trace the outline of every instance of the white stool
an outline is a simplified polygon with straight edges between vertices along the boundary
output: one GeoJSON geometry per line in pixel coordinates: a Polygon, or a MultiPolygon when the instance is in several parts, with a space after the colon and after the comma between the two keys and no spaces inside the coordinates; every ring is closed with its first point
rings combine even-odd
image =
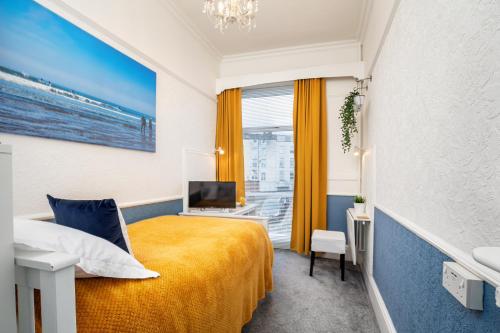
{"type": "Polygon", "coordinates": [[[340,254],[341,280],[344,281],[345,269],[345,256],[346,240],[344,232],[332,231],[318,230],[314,230],[311,240],[310,272],[310,276],[313,276],[313,269],[315,258],[315,252],[320,252],[335,253],[340,254]]]}

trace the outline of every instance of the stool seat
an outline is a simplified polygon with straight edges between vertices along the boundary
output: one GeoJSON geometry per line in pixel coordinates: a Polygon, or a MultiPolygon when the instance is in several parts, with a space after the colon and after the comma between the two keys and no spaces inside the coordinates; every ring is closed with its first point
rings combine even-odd
{"type": "Polygon", "coordinates": [[[312,237],[311,250],[317,252],[324,252],[341,254],[345,254],[346,242],[345,234],[342,232],[332,231],[318,230],[314,230],[312,237]]]}
{"type": "Polygon", "coordinates": [[[344,232],[332,231],[318,230],[314,230],[311,238],[310,275],[313,276],[313,270],[316,252],[323,252],[340,254],[341,281],[344,281],[345,269],[345,256],[346,240],[344,232]]]}

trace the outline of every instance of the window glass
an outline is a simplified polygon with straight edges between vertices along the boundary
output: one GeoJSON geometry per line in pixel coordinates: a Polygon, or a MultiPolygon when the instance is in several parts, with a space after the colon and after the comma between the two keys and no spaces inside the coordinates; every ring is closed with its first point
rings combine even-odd
{"type": "Polygon", "coordinates": [[[294,177],[294,154],[292,121],[293,123],[293,85],[287,85],[278,87],[247,89],[243,90],[242,110],[245,162],[245,175],[247,203],[257,205],[258,215],[269,217],[269,235],[275,247],[289,248],[291,229],[294,177]]]}

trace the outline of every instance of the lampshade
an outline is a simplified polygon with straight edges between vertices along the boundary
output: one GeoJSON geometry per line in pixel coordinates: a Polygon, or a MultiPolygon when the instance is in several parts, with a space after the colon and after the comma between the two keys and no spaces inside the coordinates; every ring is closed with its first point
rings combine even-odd
{"type": "Polygon", "coordinates": [[[219,147],[215,149],[215,153],[217,154],[218,153],[220,155],[224,155],[225,153],[224,149],[221,147],[219,147]]]}

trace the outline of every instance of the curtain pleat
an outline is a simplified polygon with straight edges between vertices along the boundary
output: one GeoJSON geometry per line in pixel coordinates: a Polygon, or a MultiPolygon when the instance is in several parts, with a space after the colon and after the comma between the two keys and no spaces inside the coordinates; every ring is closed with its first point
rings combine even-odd
{"type": "Polygon", "coordinates": [[[244,168],[244,158],[242,128],[242,96],[240,88],[224,90],[217,98],[217,113],[216,136],[216,147],[222,147],[225,154],[217,154],[216,159],[216,177],[218,181],[236,181],[236,197],[237,201],[245,197],[244,168]]]}
{"type": "Polygon", "coordinates": [[[295,173],[291,249],[299,253],[309,254],[310,249],[310,241],[313,230],[318,229],[325,230],[327,226],[326,218],[327,188],[327,141],[326,100],[326,84],[325,79],[309,79],[305,80],[297,80],[294,85],[294,117],[293,121],[295,152],[295,173]]]}

